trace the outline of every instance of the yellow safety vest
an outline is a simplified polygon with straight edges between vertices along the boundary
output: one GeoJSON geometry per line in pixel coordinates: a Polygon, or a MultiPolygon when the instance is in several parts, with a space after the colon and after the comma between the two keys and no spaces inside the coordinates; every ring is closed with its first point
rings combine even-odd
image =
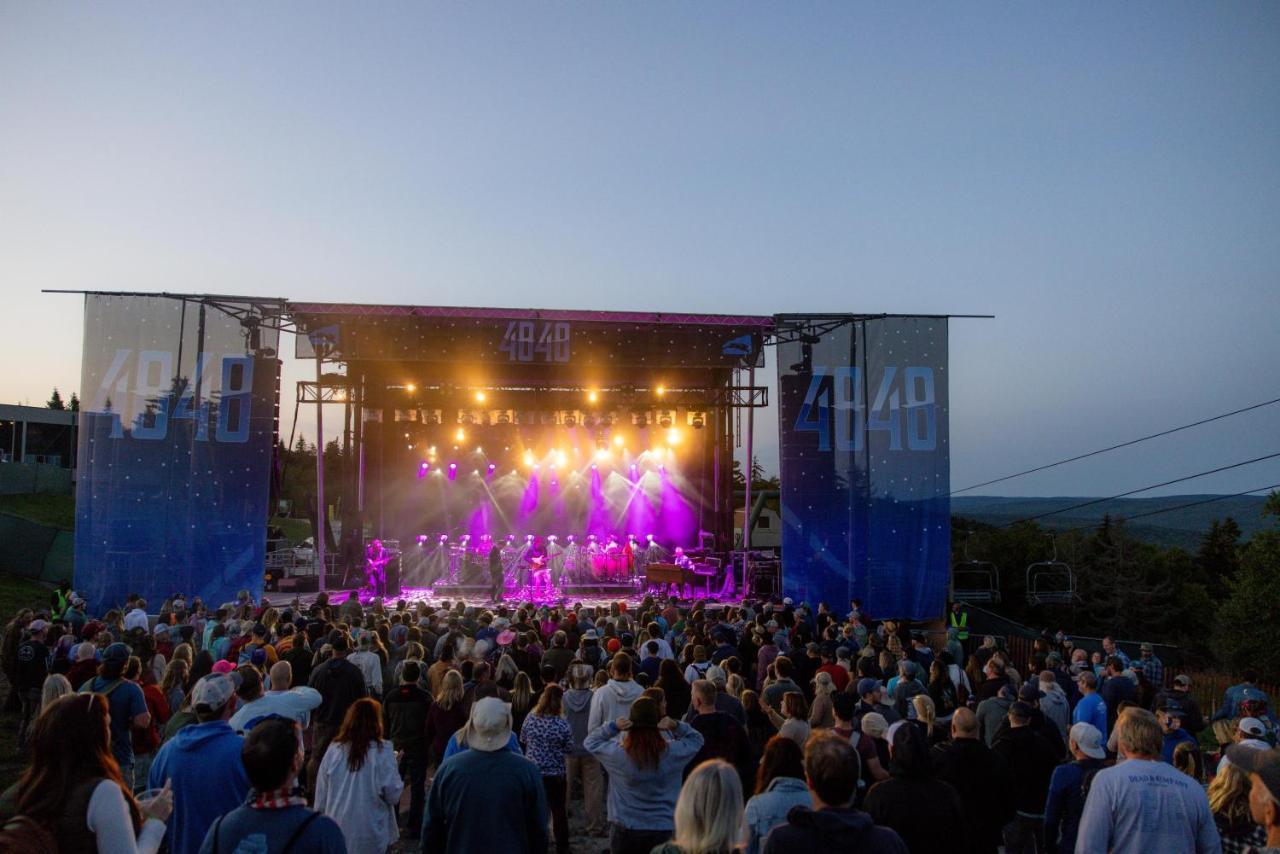
{"type": "Polygon", "coordinates": [[[957,622],[956,612],[952,611],[949,615],[949,623],[951,628],[957,629],[957,636],[959,640],[964,641],[968,639],[969,635],[967,631],[967,620],[968,616],[967,611],[962,611],[959,619],[957,622]]]}

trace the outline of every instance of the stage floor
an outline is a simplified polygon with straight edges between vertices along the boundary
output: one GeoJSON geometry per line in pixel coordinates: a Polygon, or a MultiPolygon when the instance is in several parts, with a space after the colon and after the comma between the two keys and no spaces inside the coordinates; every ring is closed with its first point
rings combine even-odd
{"type": "MultiPolygon", "coordinates": [[[[532,603],[538,606],[571,606],[579,604],[590,607],[607,606],[616,602],[625,602],[630,606],[636,606],[648,595],[666,599],[664,594],[643,590],[633,584],[576,586],[563,590],[533,590],[507,591],[501,601],[494,601],[488,587],[449,584],[433,588],[403,587],[399,595],[383,597],[383,601],[392,604],[402,599],[412,605],[422,601],[437,606],[446,601],[452,604],[462,600],[469,606],[493,608],[503,605],[512,608],[532,603]]],[[[708,596],[702,589],[684,591],[677,596],[681,602],[703,601],[721,606],[740,604],[742,598],[731,591],[717,591],[708,596]]],[[[265,592],[263,597],[275,604],[296,601],[304,605],[314,604],[319,592],[297,592],[286,590],[265,592]]],[[[376,597],[367,589],[336,588],[328,590],[331,603],[342,603],[354,592],[365,605],[373,603],[376,597]]]]}

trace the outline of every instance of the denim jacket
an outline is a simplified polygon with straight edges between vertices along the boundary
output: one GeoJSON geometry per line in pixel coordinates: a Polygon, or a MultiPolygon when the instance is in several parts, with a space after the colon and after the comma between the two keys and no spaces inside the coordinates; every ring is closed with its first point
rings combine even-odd
{"type": "Polygon", "coordinates": [[[765,791],[750,798],[745,807],[745,817],[749,833],[748,845],[745,854],[760,854],[768,834],[773,828],[786,823],[788,811],[795,806],[812,807],[811,796],[804,780],[792,777],[775,777],[765,791]]]}

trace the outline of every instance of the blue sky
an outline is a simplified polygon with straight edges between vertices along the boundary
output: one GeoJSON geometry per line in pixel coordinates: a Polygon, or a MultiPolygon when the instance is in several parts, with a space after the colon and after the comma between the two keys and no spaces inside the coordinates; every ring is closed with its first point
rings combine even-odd
{"type": "MultiPolygon", "coordinates": [[[[174,6],[37,4],[0,2],[0,349],[0,401],[44,400],[50,386],[77,382],[81,327],[77,298],[40,295],[41,288],[213,291],[319,300],[742,312],[855,311],[995,313],[997,319],[952,324],[952,481],[959,486],[1280,395],[1280,7],[1275,4],[1044,5],[699,4],[303,4],[174,6]]],[[[1006,494],[1099,494],[1119,491],[1280,450],[1280,407],[988,490],[1006,494]]],[[[1195,481],[1174,492],[1235,491],[1280,481],[1280,462],[1195,481]]],[[[763,419],[759,446],[768,468],[777,465],[773,422],[763,419]]]]}

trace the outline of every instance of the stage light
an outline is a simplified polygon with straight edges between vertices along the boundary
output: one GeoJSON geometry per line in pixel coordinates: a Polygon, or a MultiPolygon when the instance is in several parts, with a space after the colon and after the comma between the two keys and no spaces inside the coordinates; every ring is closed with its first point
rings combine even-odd
{"type": "Polygon", "coordinates": [[[404,432],[404,438],[408,439],[409,437],[410,439],[410,435],[407,431],[405,434],[404,432]]]}
{"type": "Polygon", "coordinates": [[[653,542],[655,538],[653,534],[652,535],[651,533],[647,535],[647,541],[651,543],[653,542]]]}
{"type": "Polygon", "coordinates": [[[598,466],[596,463],[592,463],[590,467],[592,471],[594,471],[598,470],[598,466]]]}
{"type": "Polygon", "coordinates": [[[665,429],[667,428],[671,428],[673,424],[673,420],[669,413],[663,413],[660,417],[658,421],[659,426],[665,429]]]}
{"type": "Polygon", "coordinates": [[[488,472],[491,474],[496,471],[497,466],[493,463],[490,463],[487,468],[488,472]]]}
{"type": "Polygon", "coordinates": [[[431,445],[428,450],[429,455],[434,455],[437,453],[437,449],[435,445],[431,445]]]}
{"type": "Polygon", "coordinates": [[[481,446],[477,446],[475,449],[474,453],[479,454],[483,454],[483,449],[481,446]]]}
{"type": "Polygon", "coordinates": [[[412,394],[412,393],[416,392],[416,385],[412,383],[405,384],[405,391],[412,394]]]}
{"type": "Polygon", "coordinates": [[[615,435],[613,440],[614,444],[618,447],[623,447],[625,443],[625,438],[620,434],[615,435]]]}
{"type": "Polygon", "coordinates": [[[704,416],[699,413],[694,415],[691,420],[691,426],[695,429],[702,429],[705,425],[705,421],[704,416]]]}
{"type": "Polygon", "coordinates": [[[456,441],[460,443],[465,441],[466,435],[465,431],[461,427],[455,432],[455,437],[456,441]]]}
{"type": "Polygon", "coordinates": [[[534,466],[535,462],[535,459],[532,451],[525,451],[523,458],[524,464],[527,466],[534,466]]]}
{"type": "Polygon", "coordinates": [[[453,471],[457,469],[457,464],[455,463],[450,463],[449,468],[452,472],[453,471]]]}
{"type": "Polygon", "coordinates": [[[417,543],[420,547],[424,546],[428,538],[426,534],[422,534],[417,536],[417,543]]]}
{"type": "Polygon", "coordinates": [[[665,395],[666,391],[664,386],[659,385],[656,389],[657,396],[661,397],[665,395]]]}
{"type": "Polygon", "coordinates": [[[675,445],[679,443],[681,438],[679,431],[673,428],[668,431],[667,440],[670,445],[675,445]]]}
{"type": "Polygon", "coordinates": [[[475,394],[475,398],[476,402],[481,403],[485,402],[486,398],[485,392],[481,391],[477,391],[475,394]]]}
{"type": "Polygon", "coordinates": [[[588,392],[587,398],[590,403],[596,403],[599,398],[598,392],[596,390],[592,390],[588,392]]]}

